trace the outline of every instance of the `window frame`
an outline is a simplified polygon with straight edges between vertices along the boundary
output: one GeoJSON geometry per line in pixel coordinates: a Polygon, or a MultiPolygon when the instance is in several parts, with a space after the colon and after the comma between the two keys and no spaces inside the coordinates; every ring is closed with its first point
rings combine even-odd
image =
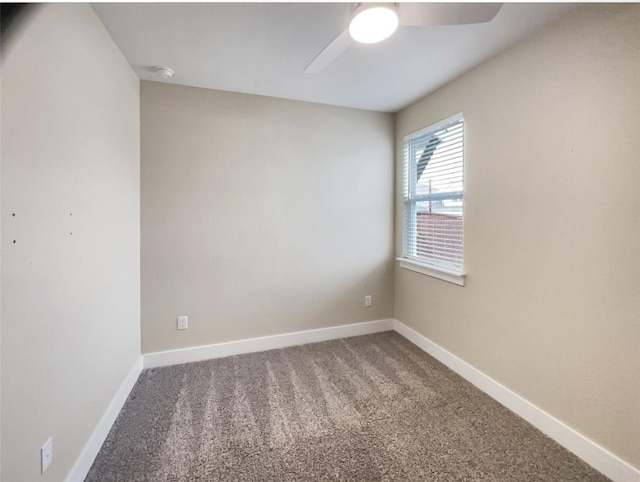
{"type": "MultiPolygon", "coordinates": [[[[460,112],[447,118],[408,134],[403,137],[402,149],[403,163],[402,218],[402,256],[397,258],[400,267],[449,282],[464,287],[466,275],[464,271],[464,226],[465,170],[466,149],[465,134],[465,123],[464,114],[460,112]],[[407,144],[412,140],[423,135],[436,132],[457,121],[462,121],[462,197],[463,201],[462,210],[462,234],[463,232],[461,267],[459,271],[437,264],[431,263],[426,260],[409,253],[410,247],[416,245],[416,241],[410,242],[410,232],[408,228],[407,217],[415,219],[417,214],[416,205],[419,200],[411,200],[412,197],[417,197],[414,190],[418,180],[411,179],[417,173],[417,163],[416,159],[411,160],[407,154],[407,144]]],[[[417,237],[417,230],[413,229],[413,235],[417,237]]]]}

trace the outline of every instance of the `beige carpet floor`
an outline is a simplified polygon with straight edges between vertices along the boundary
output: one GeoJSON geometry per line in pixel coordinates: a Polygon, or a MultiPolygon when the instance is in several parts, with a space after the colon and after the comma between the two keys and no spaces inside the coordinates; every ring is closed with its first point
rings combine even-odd
{"type": "Polygon", "coordinates": [[[143,371],[88,475],[86,481],[312,481],[316,480],[481,481],[600,481],[609,480],[397,334],[390,332],[143,371]]]}

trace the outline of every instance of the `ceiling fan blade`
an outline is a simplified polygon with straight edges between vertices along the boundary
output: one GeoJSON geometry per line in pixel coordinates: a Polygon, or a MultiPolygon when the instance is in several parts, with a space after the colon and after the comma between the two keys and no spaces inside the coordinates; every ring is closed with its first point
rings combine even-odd
{"type": "Polygon", "coordinates": [[[348,30],[345,30],[322,50],[311,62],[305,69],[304,72],[308,74],[317,73],[321,71],[329,64],[339,57],[352,44],[352,40],[348,30]]]}
{"type": "Polygon", "coordinates": [[[502,6],[502,3],[494,3],[490,4],[480,3],[399,3],[399,21],[400,25],[412,26],[426,26],[449,25],[482,23],[488,22],[494,18],[502,6]]]}

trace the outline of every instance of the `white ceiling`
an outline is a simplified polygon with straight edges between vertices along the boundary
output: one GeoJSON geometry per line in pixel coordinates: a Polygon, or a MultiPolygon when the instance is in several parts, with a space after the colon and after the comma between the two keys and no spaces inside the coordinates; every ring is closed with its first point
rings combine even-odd
{"type": "Polygon", "coordinates": [[[306,66],[324,47],[348,25],[351,5],[347,3],[293,4],[239,3],[163,4],[141,4],[94,4],[93,7],[124,54],[141,79],[160,81],[152,68],[158,65],[169,66],[176,71],[171,83],[389,112],[395,112],[441,86],[522,38],[540,29],[572,8],[569,4],[505,4],[492,22],[473,25],[426,27],[402,27],[389,39],[377,45],[355,44],[319,74],[303,74],[306,66]]]}

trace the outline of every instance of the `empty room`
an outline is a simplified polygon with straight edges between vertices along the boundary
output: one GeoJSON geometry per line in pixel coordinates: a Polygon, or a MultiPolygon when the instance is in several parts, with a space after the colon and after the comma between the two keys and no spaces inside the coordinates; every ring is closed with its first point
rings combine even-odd
{"type": "Polygon", "coordinates": [[[0,476],[1,482],[222,481],[593,481],[640,482],[640,4],[480,3],[183,3],[3,4],[0,85],[1,284],[0,289],[0,476]]]}

